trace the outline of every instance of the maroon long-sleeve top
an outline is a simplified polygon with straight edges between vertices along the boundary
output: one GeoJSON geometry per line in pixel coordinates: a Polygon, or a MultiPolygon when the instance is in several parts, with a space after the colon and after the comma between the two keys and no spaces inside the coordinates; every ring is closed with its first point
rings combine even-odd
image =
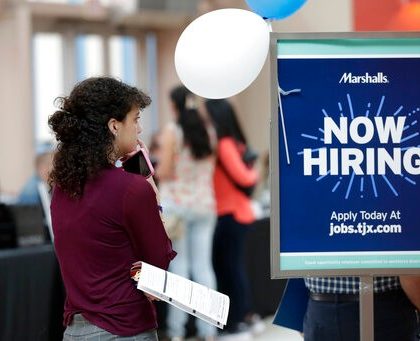
{"type": "Polygon", "coordinates": [[[155,194],[151,186],[143,177],[125,172],[117,167],[101,171],[99,175],[85,185],[83,196],[77,200],[69,198],[58,186],[54,189],[51,204],[52,223],[55,239],[54,244],[67,294],[64,312],[64,325],[70,324],[74,314],[80,313],[92,323],[114,334],[122,336],[131,336],[157,327],[155,307],[136,286],[130,276],[130,269],[133,262],[141,260],[161,268],[166,269],[175,254],[162,224],[155,194]]]}

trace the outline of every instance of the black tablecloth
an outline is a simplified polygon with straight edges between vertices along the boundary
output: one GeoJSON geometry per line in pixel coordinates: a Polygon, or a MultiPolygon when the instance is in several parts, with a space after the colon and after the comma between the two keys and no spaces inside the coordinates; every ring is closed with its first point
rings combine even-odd
{"type": "Polygon", "coordinates": [[[272,280],[270,276],[270,221],[268,217],[255,222],[248,233],[246,241],[246,262],[248,274],[250,280],[253,304],[254,311],[264,317],[275,313],[281,298],[286,283],[286,279],[280,279],[272,280]]]}
{"type": "Polygon", "coordinates": [[[61,325],[63,308],[63,291],[58,267],[52,245],[47,245],[5,250],[0,250],[0,340],[9,341],[36,341],[59,340],[62,336],[62,329],[61,325]]]}

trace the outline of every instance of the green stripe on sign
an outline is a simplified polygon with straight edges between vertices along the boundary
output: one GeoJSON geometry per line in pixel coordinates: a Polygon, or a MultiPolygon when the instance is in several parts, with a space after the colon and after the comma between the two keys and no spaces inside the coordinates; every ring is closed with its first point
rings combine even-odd
{"type": "Polygon", "coordinates": [[[338,55],[342,54],[347,55],[384,54],[420,54],[420,38],[409,38],[391,39],[387,38],[381,39],[365,39],[345,38],[341,39],[285,40],[278,40],[277,45],[277,50],[278,56],[297,55],[338,55]]]}
{"type": "Polygon", "coordinates": [[[287,255],[287,253],[280,253],[280,268],[282,271],[289,270],[317,270],[340,269],[354,269],[377,268],[420,268],[420,255],[416,254],[412,254],[366,255],[327,255],[325,256],[321,255],[317,256],[311,255],[287,255]]]}

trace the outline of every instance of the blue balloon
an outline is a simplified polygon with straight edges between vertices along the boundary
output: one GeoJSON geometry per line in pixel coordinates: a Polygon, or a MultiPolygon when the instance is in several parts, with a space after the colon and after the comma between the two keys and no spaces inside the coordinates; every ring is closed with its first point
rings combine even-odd
{"type": "Polygon", "coordinates": [[[246,0],[246,2],[251,9],[256,13],[265,18],[272,19],[281,19],[285,18],[289,16],[298,10],[307,0],[246,0]]]}

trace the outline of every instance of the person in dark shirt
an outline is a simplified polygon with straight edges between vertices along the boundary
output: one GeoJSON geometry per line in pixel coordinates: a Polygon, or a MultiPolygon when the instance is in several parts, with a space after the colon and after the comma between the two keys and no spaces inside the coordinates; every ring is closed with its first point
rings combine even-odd
{"type": "Polygon", "coordinates": [[[53,189],[51,209],[55,248],[67,294],[64,312],[64,323],[66,327],[63,340],[116,340],[127,337],[131,340],[157,340],[156,330],[157,326],[155,309],[150,297],[138,290],[130,277],[130,268],[134,262],[141,260],[166,270],[175,253],[162,224],[155,192],[148,180],[139,175],[129,173],[114,166],[115,162],[136,149],[138,136],[141,131],[138,122],[140,111],[152,102],[149,97],[137,89],[112,78],[102,77],[87,79],[76,85],[69,96],[58,99],[59,109],[49,119],[49,124],[55,134],[58,144],[49,181],[53,189]]]}

